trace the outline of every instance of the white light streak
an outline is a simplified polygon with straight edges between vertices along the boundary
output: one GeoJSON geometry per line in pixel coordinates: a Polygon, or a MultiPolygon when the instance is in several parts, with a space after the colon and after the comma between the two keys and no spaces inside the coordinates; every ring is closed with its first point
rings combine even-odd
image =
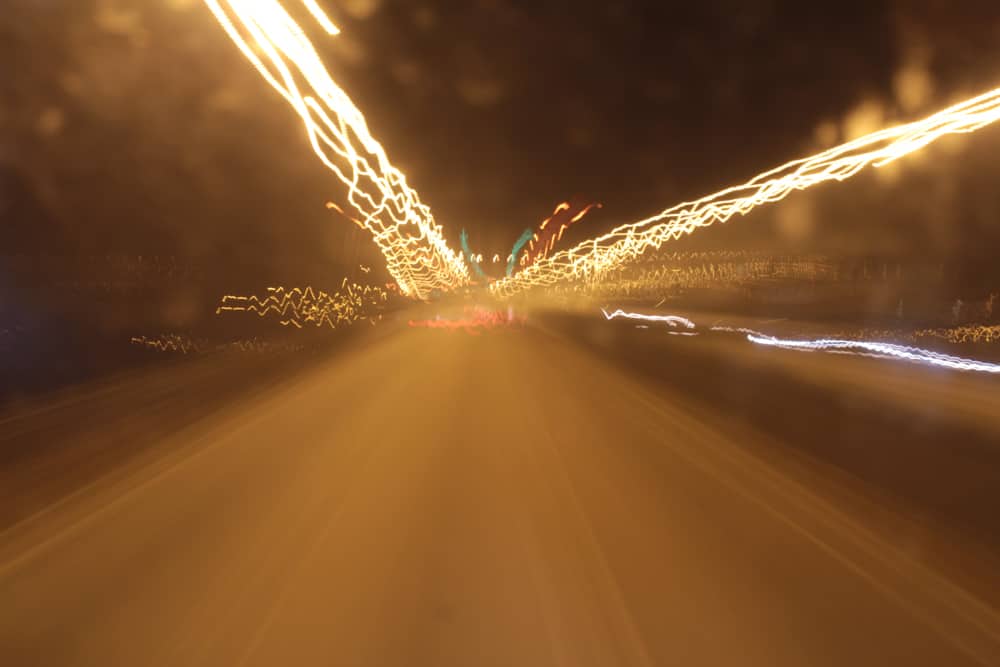
{"type": "Polygon", "coordinates": [[[801,340],[779,338],[748,329],[717,326],[712,328],[713,331],[724,331],[745,333],[749,341],[760,345],[806,351],[821,351],[825,352],[897,359],[955,370],[988,373],[1000,373],[1000,364],[959,357],[915,347],[883,342],[833,339],[801,340]]]}
{"type": "Polygon", "coordinates": [[[610,314],[602,308],[601,311],[607,320],[622,318],[652,322],[660,322],[669,324],[671,326],[676,326],[680,325],[690,329],[696,326],[690,319],[674,315],[651,315],[629,312],[619,309],[610,314]]]}

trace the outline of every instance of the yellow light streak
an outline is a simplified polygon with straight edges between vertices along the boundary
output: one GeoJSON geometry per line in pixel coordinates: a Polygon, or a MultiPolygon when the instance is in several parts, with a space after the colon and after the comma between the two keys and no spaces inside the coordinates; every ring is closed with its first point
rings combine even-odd
{"type": "MultiPolygon", "coordinates": [[[[765,334],[749,328],[714,325],[709,327],[709,332],[736,333],[745,335],[747,340],[758,345],[793,350],[826,352],[887,359],[893,359],[963,371],[1000,374],[1000,364],[956,356],[920,348],[879,341],[851,340],[831,338],[809,339],[788,339],[765,334]]],[[[695,329],[695,323],[683,316],[646,314],[618,309],[611,313],[601,309],[606,321],[621,318],[651,322],[663,322],[674,328],[679,324],[688,329],[695,329]]],[[[697,332],[667,331],[672,335],[691,335],[697,332]]],[[[649,325],[640,325],[642,329],[649,325]]]]}
{"type": "Polygon", "coordinates": [[[224,295],[216,311],[217,316],[224,313],[252,313],[262,318],[270,315],[278,317],[281,325],[301,329],[305,325],[336,327],[368,319],[372,323],[381,318],[380,309],[388,299],[388,293],[380,287],[349,283],[345,277],[340,291],[332,294],[310,287],[300,288],[268,287],[266,296],[224,295]]]}
{"type": "Polygon", "coordinates": [[[1000,342],[1000,325],[967,325],[948,329],[926,329],[915,332],[913,337],[920,338],[926,337],[939,338],[954,343],[993,343],[1000,342]]]}
{"type": "Polygon", "coordinates": [[[562,202],[557,205],[553,212],[548,218],[544,219],[540,226],[540,230],[544,230],[553,217],[557,215],[561,212],[570,208],[570,204],[567,202],[562,202]]]}
{"type": "Polygon", "coordinates": [[[154,337],[140,336],[131,337],[130,342],[134,345],[149,350],[162,353],[199,354],[226,352],[255,353],[270,353],[295,352],[303,350],[304,346],[283,341],[277,342],[263,340],[256,338],[213,344],[203,340],[199,341],[182,334],[169,333],[154,337]]]}
{"type": "Polygon", "coordinates": [[[552,285],[565,280],[596,281],[604,274],[667,242],[718,222],[725,222],[737,215],[745,215],[758,206],[779,201],[794,192],[828,181],[844,181],[868,166],[880,167],[921,149],[945,135],[973,132],[1000,119],[1000,87],[943,110],[922,120],[881,130],[809,157],[792,161],[758,175],[745,183],[728,188],[694,201],[680,203],[646,219],[620,226],[608,233],[537,261],[514,275],[494,282],[489,289],[498,296],[509,296],[527,288],[552,285]]]}
{"type": "MultiPolygon", "coordinates": [[[[230,38],[266,81],[293,107],[305,126],[312,148],[321,161],[347,188],[347,200],[353,214],[343,213],[369,232],[386,259],[387,268],[403,295],[427,298],[436,290],[445,291],[467,283],[470,275],[462,257],[448,246],[429,209],[407,183],[405,175],[391,164],[382,145],[372,137],[363,114],[331,77],[304,31],[292,18],[279,0],[205,0],[206,4],[230,38]]],[[[313,0],[303,0],[307,10],[330,35],[339,31],[313,0]]]]}

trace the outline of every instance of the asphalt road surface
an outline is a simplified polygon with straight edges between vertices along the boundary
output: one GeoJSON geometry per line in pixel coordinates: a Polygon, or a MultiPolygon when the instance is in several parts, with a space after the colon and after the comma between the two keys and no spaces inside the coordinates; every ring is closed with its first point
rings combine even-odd
{"type": "MultiPolygon", "coordinates": [[[[884,371],[888,362],[767,352],[767,360],[805,359],[785,385],[771,387],[748,369],[717,375],[744,352],[703,351],[715,365],[676,362],[672,386],[651,381],[671,371],[601,353],[608,343],[573,342],[555,328],[482,332],[402,329],[277,382],[163,438],[142,454],[103,459],[93,476],[15,515],[0,535],[0,665],[228,665],[500,666],[725,665],[1000,665],[1000,624],[992,601],[990,515],[947,502],[928,508],[935,495],[917,493],[878,466],[860,465],[853,475],[818,448],[846,442],[814,418],[808,364],[856,363],[875,377],[886,406],[906,398],[884,371]],[[814,438],[777,418],[743,418],[731,393],[715,408],[696,380],[750,383],[742,401],[785,402],[785,421],[813,420],[814,438]]],[[[971,406],[959,395],[982,443],[995,442],[989,403],[971,406]]],[[[211,401],[215,389],[194,381],[175,389],[193,400],[211,401]]],[[[841,395],[863,375],[824,372],[841,395]]],[[[104,432],[128,430],[129,414],[108,415],[104,432]]],[[[912,451],[947,450],[953,443],[930,437],[912,451]]],[[[45,474],[59,478],[68,468],[54,455],[45,474]]],[[[148,380],[137,379],[127,393],[140,403],[148,380]]],[[[884,430],[869,443],[902,440],[884,430]]]]}

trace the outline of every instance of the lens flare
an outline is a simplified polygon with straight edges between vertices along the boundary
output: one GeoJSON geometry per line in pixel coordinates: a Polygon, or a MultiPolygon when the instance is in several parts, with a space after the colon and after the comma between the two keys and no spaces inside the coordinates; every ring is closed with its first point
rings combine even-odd
{"type": "Polygon", "coordinates": [[[1000,119],[1000,87],[941,111],[922,120],[881,130],[806,158],[795,160],[758,175],[745,183],[728,188],[694,201],[680,203],[646,219],[620,226],[610,232],[538,261],[511,277],[495,282],[490,288],[497,296],[508,296],[530,287],[547,286],[566,280],[593,281],[612,270],[667,242],[718,222],[725,222],[737,215],[745,215],[758,206],[782,200],[794,191],[803,190],[824,182],[846,180],[868,166],[880,167],[921,149],[945,135],[973,132],[1000,119]]]}
{"type": "MultiPolygon", "coordinates": [[[[312,148],[321,161],[347,188],[348,213],[334,204],[330,205],[369,232],[385,257],[389,273],[398,284],[401,294],[427,299],[434,291],[446,291],[467,283],[470,276],[462,258],[448,246],[428,207],[422,203],[402,172],[391,164],[382,145],[371,136],[364,116],[332,78],[305,33],[278,0],[205,0],[206,4],[233,42],[267,82],[293,107],[305,126],[312,148]]],[[[304,0],[305,8],[328,34],[340,32],[313,0],[304,0]]]]}

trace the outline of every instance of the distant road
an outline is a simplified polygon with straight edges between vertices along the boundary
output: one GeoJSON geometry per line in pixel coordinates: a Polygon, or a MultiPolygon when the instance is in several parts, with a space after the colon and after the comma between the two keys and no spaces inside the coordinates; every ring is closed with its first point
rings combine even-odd
{"type": "MultiPolygon", "coordinates": [[[[943,380],[921,369],[886,371],[885,362],[752,350],[729,341],[662,341],[619,328],[611,338],[565,319],[540,329],[482,332],[402,329],[270,386],[164,439],[145,454],[106,460],[98,473],[20,515],[0,535],[0,665],[223,665],[524,666],[699,665],[908,665],[1000,665],[1000,618],[988,604],[1000,575],[989,577],[994,541],[985,528],[996,509],[962,505],[970,497],[986,503],[996,461],[946,454],[951,442],[920,440],[919,432],[967,434],[966,450],[982,453],[992,440],[988,393],[955,422],[909,416],[896,431],[878,420],[926,383],[928,402],[946,406],[982,386],[975,379],[943,380]],[[882,441],[893,458],[911,436],[913,460],[884,460],[870,453],[882,441]],[[963,496],[944,476],[982,470],[963,496]],[[938,488],[918,498],[922,475],[941,480],[938,488]],[[947,571],[967,557],[975,577],[947,571]],[[858,415],[856,431],[841,422],[841,414],[858,415]]],[[[183,387],[190,399],[211,401],[218,390],[196,382],[183,387]]],[[[127,413],[108,421],[107,430],[129,428],[127,413]]],[[[132,401],[153,380],[137,378],[132,401]]],[[[69,474],[54,456],[51,476],[69,474]]]]}

